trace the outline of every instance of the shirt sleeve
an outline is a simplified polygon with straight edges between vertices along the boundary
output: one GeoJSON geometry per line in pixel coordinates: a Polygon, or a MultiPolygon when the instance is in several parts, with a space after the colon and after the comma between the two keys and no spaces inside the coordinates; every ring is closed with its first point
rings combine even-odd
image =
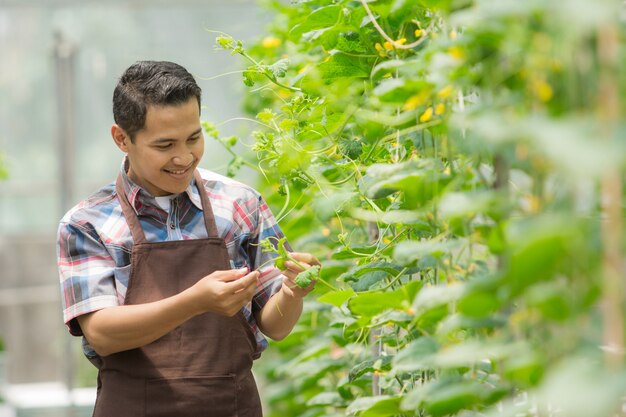
{"type": "MultiPolygon", "coordinates": [[[[257,215],[256,228],[253,234],[250,238],[248,248],[248,254],[251,264],[250,269],[254,270],[260,267],[260,284],[252,301],[252,306],[253,312],[257,312],[261,310],[270,298],[281,289],[284,277],[279,269],[275,268],[273,260],[278,256],[274,253],[264,252],[259,244],[262,240],[270,237],[274,237],[280,239],[284,237],[283,233],[278,225],[276,220],[270,209],[264,200],[260,195],[257,201],[257,207],[256,211],[257,215]]],[[[286,241],[285,247],[289,250],[292,250],[286,241]]]]}
{"type": "Polygon", "coordinates": [[[82,332],[76,318],[82,315],[108,307],[117,306],[118,302],[114,276],[115,262],[93,228],[89,224],[81,225],[63,222],[59,225],[57,244],[57,256],[61,290],[61,297],[64,321],[72,335],[81,336],[82,332]]]}

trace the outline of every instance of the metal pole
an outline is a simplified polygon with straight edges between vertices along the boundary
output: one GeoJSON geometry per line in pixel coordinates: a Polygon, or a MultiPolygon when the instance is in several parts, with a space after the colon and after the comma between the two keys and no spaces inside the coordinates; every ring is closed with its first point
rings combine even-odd
{"type": "MultiPolygon", "coordinates": [[[[74,154],[75,132],[75,98],[74,83],[75,79],[74,66],[75,46],[65,38],[61,32],[55,33],[54,57],[56,85],[58,132],[59,190],[59,209],[63,215],[73,204],[74,194],[74,154]]],[[[74,341],[70,335],[66,334],[65,344],[66,350],[64,376],[67,392],[68,407],[66,415],[76,417],[77,413],[73,396],[75,367],[74,358],[74,341]]]]}
{"type": "MultiPolygon", "coordinates": [[[[620,169],[612,169],[604,175],[601,185],[602,214],[603,219],[602,230],[603,254],[603,290],[604,328],[605,362],[608,369],[615,370],[623,368],[624,364],[624,292],[625,292],[622,250],[623,229],[624,225],[622,215],[622,192],[623,188],[620,169]]],[[[617,29],[612,25],[606,25],[598,31],[598,55],[600,66],[600,78],[598,96],[598,105],[599,115],[607,140],[613,140],[618,122],[620,109],[618,71],[619,43],[619,37],[617,29]]]]}
{"type": "MultiPolygon", "coordinates": [[[[371,351],[374,358],[380,357],[382,353],[382,342],[380,339],[382,335],[381,329],[376,328],[371,330],[370,337],[371,351]]],[[[376,222],[368,222],[368,237],[371,244],[378,241],[380,236],[380,232],[376,222]]],[[[372,378],[372,396],[380,396],[382,392],[379,382],[379,376],[373,371],[372,378]]]]}

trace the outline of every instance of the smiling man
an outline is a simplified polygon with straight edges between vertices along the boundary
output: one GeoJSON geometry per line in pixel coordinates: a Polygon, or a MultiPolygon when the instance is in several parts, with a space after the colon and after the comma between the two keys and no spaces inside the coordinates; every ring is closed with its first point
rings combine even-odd
{"type": "MultiPolygon", "coordinates": [[[[261,406],[251,367],[267,344],[265,336],[279,340],[289,334],[301,314],[303,299],[313,288],[299,289],[293,281],[302,268],[288,261],[283,272],[273,267],[270,254],[263,252],[257,243],[268,237],[282,238],[282,233],[262,197],[252,188],[212,172],[197,168],[205,150],[200,120],[201,89],[185,68],[170,62],[141,61],[126,69],[114,90],[112,138],[125,155],[116,182],[107,185],[69,211],[61,221],[58,234],[58,263],[61,281],[64,320],[73,335],[82,336],[85,355],[99,368],[98,392],[94,413],[95,417],[178,416],[262,416],[261,406]]],[[[320,263],[310,254],[296,253],[292,255],[306,267],[320,263]]]]}

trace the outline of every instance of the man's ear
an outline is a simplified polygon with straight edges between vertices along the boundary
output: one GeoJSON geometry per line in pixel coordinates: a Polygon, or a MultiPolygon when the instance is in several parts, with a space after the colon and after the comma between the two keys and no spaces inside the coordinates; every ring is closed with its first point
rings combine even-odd
{"type": "Polygon", "coordinates": [[[111,135],[115,143],[124,153],[128,153],[128,146],[131,141],[129,136],[118,124],[113,124],[111,128],[111,135]]]}

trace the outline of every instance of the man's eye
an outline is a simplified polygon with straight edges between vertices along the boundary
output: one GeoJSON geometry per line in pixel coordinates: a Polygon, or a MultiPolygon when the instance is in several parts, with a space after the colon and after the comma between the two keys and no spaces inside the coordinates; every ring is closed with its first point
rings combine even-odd
{"type": "Polygon", "coordinates": [[[156,149],[161,150],[166,150],[172,147],[171,143],[166,145],[160,145],[156,146],[156,149]]]}
{"type": "Polygon", "coordinates": [[[199,140],[200,138],[200,136],[197,136],[189,138],[189,141],[195,142],[199,140]]]}

